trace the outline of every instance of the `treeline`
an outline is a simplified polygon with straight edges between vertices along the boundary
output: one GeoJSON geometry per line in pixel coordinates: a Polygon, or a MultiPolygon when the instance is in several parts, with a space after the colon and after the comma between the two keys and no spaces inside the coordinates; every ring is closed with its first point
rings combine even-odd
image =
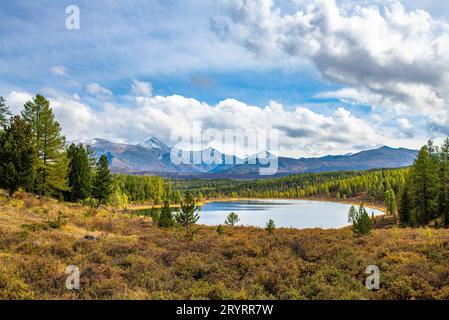
{"type": "Polygon", "coordinates": [[[402,190],[408,169],[381,169],[365,171],[346,171],[326,173],[310,173],[300,174],[279,178],[246,181],[228,180],[184,180],[174,181],[175,187],[183,191],[190,190],[203,197],[210,198],[230,197],[261,198],[290,198],[319,197],[327,199],[345,199],[364,194],[367,202],[373,203],[386,201],[396,197],[402,190]]]}
{"type": "Polygon", "coordinates": [[[159,205],[167,201],[172,204],[180,204],[185,196],[180,190],[174,190],[171,182],[166,181],[162,178],[157,176],[141,176],[121,174],[118,174],[114,176],[116,186],[118,190],[125,195],[126,195],[130,202],[137,203],[146,203],[159,205]]]}
{"type": "Polygon", "coordinates": [[[43,197],[50,196],[73,201],[85,200],[89,198],[98,205],[107,203],[113,193],[113,179],[108,167],[107,157],[103,156],[97,162],[89,156],[89,151],[82,146],[73,144],[67,147],[65,138],[50,106],[50,102],[41,95],[37,95],[30,101],[26,102],[20,115],[12,116],[2,97],[0,99],[0,187],[8,190],[11,197],[20,189],[30,192],[43,197]]]}
{"type": "Polygon", "coordinates": [[[414,227],[432,224],[434,226],[449,226],[449,139],[446,139],[441,147],[435,146],[431,140],[427,145],[422,147],[411,169],[408,173],[400,196],[399,217],[402,224],[414,227]]]}

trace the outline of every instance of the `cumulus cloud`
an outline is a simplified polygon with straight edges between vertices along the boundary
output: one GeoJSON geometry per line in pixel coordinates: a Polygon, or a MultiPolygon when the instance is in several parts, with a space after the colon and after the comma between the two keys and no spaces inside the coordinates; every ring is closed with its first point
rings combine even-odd
{"type": "Polygon", "coordinates": [[[112,91],[106,88],[97,83],[91,82],[86,85],[86,91],[92,95],[97,96],[112,96],[112,91]]]}
{"type": "Polygon", "coordinates": [[[449,125],[449,40],[449,24],[432,18],[430,14],[422,10],[406,11],[402,4],[394,2],[382,7],[374,6],[347,5],[339,7],[334,0],[297,1],[297,10],[292,14],[286,14],[276,5],[274,0],[234,0],[224,2],[226,15],[212,19],[211,29],[222,38],[238,43],[260,57],[283,56],[294,58],[306,58],[313,64],[324,78],[348,87],[335,92],[326,92],[325,96],[377,106],[401,114],[408,112],[428,116],[429,122],[441,127],[449,125]]]}
{"type": "MultiPolygon", "coordinates": [[[[320,155],[329,153],[334,154],[356,151],[355,146],[361,145],[374,147],[379,145],[383,138],[368,122],[355,116],[343,108],[338,108],[333,114],[325,116],[299,106],[292,110],[285,109],[283,105],[273,101],[264,107],[252,106],[234,99],[227,99],[214,106],[192,99],[176,95],[170,96],[136,97],[134,107],[120,107],[111,103],[104,104],[101,109],[94,109],[77,97],[69,95],[48,96],[56,116],[69,140],[83,140],[97,137],[119,142],[127,142],[134,143],[143,141],[152,135],[169,143],[172,132],[188,135],[192,133],[192,125],[200,122],[203,130],[215,129],[223,133],[225,129],[249,130],[260,129],[279,129],[279,154],[298,157],[320,155]]],[[[17,106],[30,99],[31,95],[25,93],[13,92],[7,96],[7,101],[17,106]]],[[[221,145],[221,152],[230,146],[221,145]]],[[[236,151],[244,150],[243,146],[236,151]]]]}
{"type": "Polygon", "coordinates": [[[148,96],[146,97],[152,96],[152,85],[150,82],[146,82],[135,80],[133,80],[131,85],[132,91],[133,94],[137,96],[148,96]]]}

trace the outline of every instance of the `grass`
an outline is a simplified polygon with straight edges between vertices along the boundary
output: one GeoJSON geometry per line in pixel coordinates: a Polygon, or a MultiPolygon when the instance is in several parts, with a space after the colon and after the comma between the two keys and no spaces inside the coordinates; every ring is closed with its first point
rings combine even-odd
{"type": "Polygon", "coordinates": [[[0,194],[0,299],[449,299],[449,230],[397,228],[383,218],[379,218],[376,229],[366,237],[355,237],[350,228],[335,230],[313,230],[277,229],[271,236],[263,229],[245,227],[224,227],[224,235],[218,235],[215,227],[196,226],[197,232],[193,241],[185,240],[183,228],[161,229],[154,226],[150,218],[104,211],[47,199],[38,199],[28,194],[21,193],[11,200],[0,194]],[[377,265],[381,271],[381,289],[373,292],[365,288],[365,268],[370,265],[377,265]],[[65,268],[69,265],[78,265],[81,274],[79,291],[68,291],[65,286],[66,277],[65,268]],[[98,240],[90,241],[85,239],[85,235],[94,235],[98,240]]]}

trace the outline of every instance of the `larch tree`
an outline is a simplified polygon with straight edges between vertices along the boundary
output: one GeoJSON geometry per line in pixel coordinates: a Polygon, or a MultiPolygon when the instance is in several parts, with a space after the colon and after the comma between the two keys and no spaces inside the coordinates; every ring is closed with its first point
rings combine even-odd
{"type": "Polygon", "coordinates": [[[415,216],[419,225],[427,225],[437,214],[437,200],[439,187],[438,170],[438,164],[437,159],[433,153],[432,145],[427,145],[420,149],[410,174],[411,182],[410,194],[413,202],[412,214],[415,216]]]}
{"type": "Polygon", "coordinates": [[[440,187],[438,199],[438,210],[439,214],[443,217],[443,222],[446,227],[449,226],[449,138],[447,138],[440,149],[440,166],[439,171],[440,187]]]}
{"type": "Polygon", "coordinates": [[[23,119],[30,125],[32,133],[32,140],[37,151],[36,168],[36,175],[34,183],[34,190],[38,195],[45,196],[50,193],[64,191],[68,190],[67,175],[67,168],[68,164],[67,155],[64,149],[65,145],[65,138],[62,134],[60,125],[56,120],[48,100],[44,97],[38,94],[32,100],[25,103],[22,113],[23,119]]]}

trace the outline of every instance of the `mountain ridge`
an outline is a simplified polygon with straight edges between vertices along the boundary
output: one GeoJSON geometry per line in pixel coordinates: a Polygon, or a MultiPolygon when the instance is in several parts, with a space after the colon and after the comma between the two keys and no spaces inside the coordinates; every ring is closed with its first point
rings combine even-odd
{"type": "Polygon", "coordinates": [[[277,176],[300,173],[349,170],[366,170],[373,169],[406,167],[412,164],[418,152],[417,150],[384,146],[376,149],[364,150],[353,154],[337,155],[310,158],[302,157],[298,158],[278,157],[267,151],[262,153],[270,159],[257,158],[253,155],[242,159],[232,155],[226,155],[211,147],[197,151],[188,151],[187,155],[190,160],[210,158],[221,159],[221,164],[201,162],[197,164],[187,163],[172,163],[171,158],[171,152],[175,150],[157,138],[152,137],[139,144],[117,143],[100,138],[91,139],[84,142],[78,142],[90,146],[97,158],[103,154],[107,155],[111,167],[111,171],[115,173],[147,174],[176,177],[217,177],[248,178],[257,177],[261,168],[266,167],[267,160],[277,161],[277,176]],[[232,164],[225,163],[225,158],[232,159],[232,164]]]}

